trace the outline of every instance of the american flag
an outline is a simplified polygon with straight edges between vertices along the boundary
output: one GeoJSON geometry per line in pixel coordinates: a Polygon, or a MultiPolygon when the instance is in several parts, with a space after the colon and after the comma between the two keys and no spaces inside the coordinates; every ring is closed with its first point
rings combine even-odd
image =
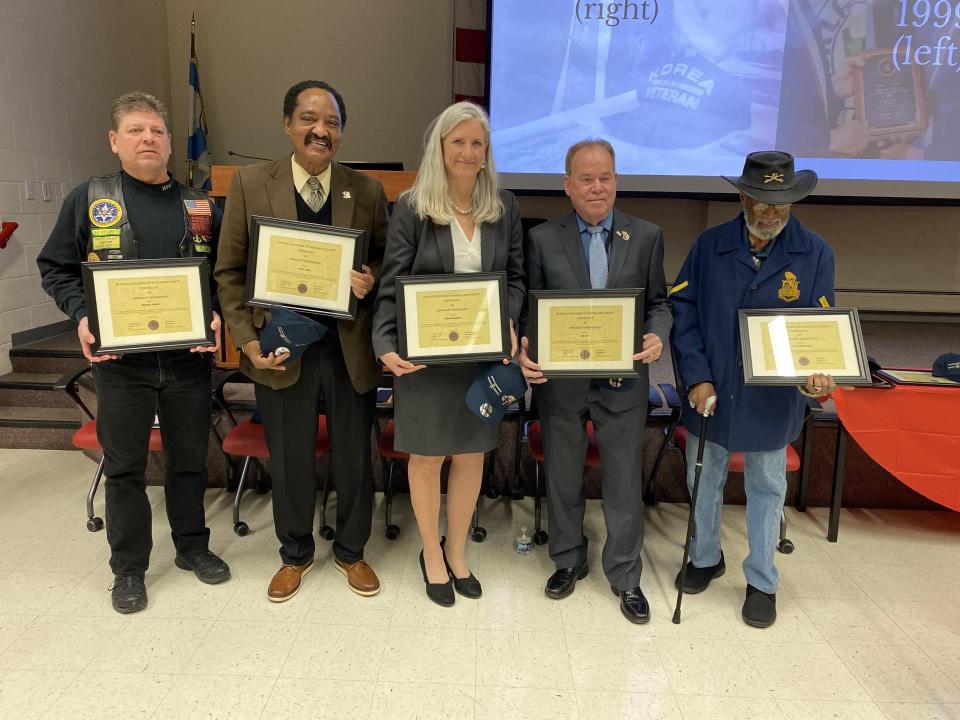
{"type": "Polygon", "coordinates": [[[188,213],[192,215],[201,215],[212,216],[212,212],[210,202],[207,200],[184,200],[184,205],[188,213]]]}
{"type": "Polygon", "coordinates": [[[485,76],[487,57],[486,23],[487,19],[487,0],[454,0],[454,51],[453,90],[455,102],[466,100],[483,105],[485,100],[485,76]]]}

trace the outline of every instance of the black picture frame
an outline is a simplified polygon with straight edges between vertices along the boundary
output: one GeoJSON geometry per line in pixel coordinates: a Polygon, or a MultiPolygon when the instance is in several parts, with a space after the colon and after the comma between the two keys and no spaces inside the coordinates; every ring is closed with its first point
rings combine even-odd
{"type": "Polygon", "coordinates": [[[631,360],[629,367],[625,367],[622,360],[617,366],[604,366],[595,362],[581,368],[556,368],[554,362],[543,356],[541,346],[542,334],[541,329],[543,312],[549,312],[551,301],[568,300],[587,302],[602,300],[606,306],[610,300],[622,300],[624,307],[631,306],[632,318],[625,318],[623,329],[632,331],[633,337],[627,344],[632,347],[631,356],[641,351],[645,324],[645,288],[610,288],[606,289],[556,290],[530,290],[529,295],[528,336],[528,351],[531,359],[540,364],[544,377],[553,378],[640,378],[642,361],[631,360]]]}
{"type": "MultiPolygon", "coordinates": [[[[248,252],[245,294],[245,305],[268,308],[278,307],[300,312],[351,320],[356,320],[358,301],[350,286],[349,269],[360,271],[367,241],[367,231],[292,220],[253,215],[251,219],[251,228],[248,252]],[[305,301],[301,295],[267,290],[265,285],[266,281],[260,273],[261,264],[265,264],[261,252],[268,253],[275,236],[266,234],[271,230],[282,230],[291,231],[298,234],[297,240],[311,240],[341,243],[349,249],[345,255],[349,258],[349,263],[345,263],[341,255],[341,271],[338,277],[337,301],[305,301]]],[[[301,283],[298,287],[305,288],[301,292],[306,292],[306,283],[301,283]]]]}
{"type": "Polygon", "coordinates": [[[210,270],[208,260],[202,257],[86,262],[80,264],[89,329],[96,339],[90,349],[96,356],[198,347],[212,347],[216,345],[215,332],[211,329],[212,309],[210,286],[210,270]],[[161,326],[162,310],[158,309],[156,318],[150,320],[148,324],[157,323],[157,328],[151,327],[145,333],[116,335],[114,324],[107,325],[113,318],[113,310],[107,285],[110,280],[137,279],[146,276],[152,279],[159,277],[187,277],[189,310],[191,314],[191,329],[188,336],[182,332],[164,332],[161,326]],[[197,331],[192,330],[199,322],[201,326],[197,331]],[[171,339],[163,340],[164,335],[171,339]]]}
{"type": "Polygon", "coordinates": [[[838,307],[827,308],[806,307],[802,308],[739,309],[740,344],[745,384],[751,385],[782,386],[802,385],[810,374],[823,373],[832,375],[837,385],[864,386],[872,384],[870,371],[857,309],[838,307]],[[762,347],[762,339],[758,339],[753,333],[760,331],[762,319],[772,317],[792,318],[793,323],[807,319],[811,322],[822,321],[826,318],[836,318],[844,364],[842,368],[821,367],[812,360],[809,366],[794,367],[794,374],[768,371],[756,372],[760,359],[756,350],[762,347]],[[831,370],[842,370],[847,372],[831,372],[831,370]]]}
{"type": "MultiPolygon", "coordinates": [[[[469,273],[401,276],[396,278],[396,287],[399,355],[410,362],[432,365],[501,360],[509,357],[511,347],[507,293],[507,277],[505,272],[469,273]],[[408,292],[472,287],[487,288],[488,299],[495,299],[500,310],[489,317],[490,341],[483,350],[458,350],[442,353],[443,348],[425,350],[411,335],[419,325],[416,316],[416,307],[408,303],[408,292]]],[[[451,335],[458,329],[451,327],[451,335]]]]}

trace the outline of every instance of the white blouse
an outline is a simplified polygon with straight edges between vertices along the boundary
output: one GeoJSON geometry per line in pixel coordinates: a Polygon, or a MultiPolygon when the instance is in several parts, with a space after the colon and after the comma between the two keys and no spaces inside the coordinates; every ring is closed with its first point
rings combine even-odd
{"type": "Polygon", "coordinates": [[[480,272],[482,268],[481,253],[481,231],[480,224],[475,225],[472,240],[468,238],[458,221],[454,220],[451,224],[451,231],[454,253],[454,273],[461,273],[480,272]]]}

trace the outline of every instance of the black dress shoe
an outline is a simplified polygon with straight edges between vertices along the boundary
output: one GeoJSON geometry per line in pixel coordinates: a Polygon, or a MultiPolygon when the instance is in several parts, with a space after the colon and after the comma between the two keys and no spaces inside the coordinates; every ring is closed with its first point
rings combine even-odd
{"type": "MultiPolygon", "coordinates": [[[[721,550],[721,557],[718,563],[712,566],[701,568],[695,567],[692,562],[688,562],[686,570],[686,575],[684,579],[684,592],[688,594],[696,594],[704,591],[709,585],[712,580],[720,577],[725,574],[725,563],[723,554],[721,550]]],[[[675,581],[675,585],[679,590],[681,573],[678,573],[675,581]]]]}
{"type": "Polygon", "coordinates": [[[178,553],[175,558],[175,565],[182,569],[193,571],[199,580],[207,584],[219,584],[225,582],[231,578],[231,574],[228,565],[221,559],[208,550],[182,554],[178,553]]]}
{"type": "Polygon", "coordinates": [[[452,579],[454,588],[458,594],[470,599],[479,599],[482,595],[482,586],[476,577],[471,573],[465,578],[458,578],[452,569],[446,557],[444,547],[445,537],[442,537],[440,543],[441,549],[447,570],[452,579]]]}
{"type": "Polygon", "coordinates": [[[765,628],[770,626],[776,621],[776,594],[768,594],[747,583],[745,600],[742,610],[743,620],[749,625],[759,628],[765,628]]]}
{"type": "Polygon", "coordinates": [[[545,588],[545,593],[547,597],[554,599],[561,599],[570,595],[574,590],[577,581],[586,577],[588,573],[588,568],[586,558],[581,563],[573,567],[557,569],[550,577],[547,582],[545,588]]]}
{"type": "Polygon", "coordinates": [[[612,592],[620,597],[620,609],[622,613],[627,619],[636,624],[642,624],[647,623],[650,619],[650,610],[648,602],[639,586],[629,590],[619,590],[611,586],[612,592]]]}
{"type": "Polygon", "coordinates": [[[111,590],[112,608],[119,613],[128,614],[145,609],[147,605],[147,595],[143,575],[116,575],[111,590]]]}
{"type": "Polygon", "coordinates": [[[425,584],[426,594],[430,600],[439,605],[445,607],[452,607],[455,603],[455,598],[453,586],[453,582],[448,578],[447,582],[443,583],[430,583],[426,571],[423,551],[421,550],[419,560],[423,578],[425,584]]]}

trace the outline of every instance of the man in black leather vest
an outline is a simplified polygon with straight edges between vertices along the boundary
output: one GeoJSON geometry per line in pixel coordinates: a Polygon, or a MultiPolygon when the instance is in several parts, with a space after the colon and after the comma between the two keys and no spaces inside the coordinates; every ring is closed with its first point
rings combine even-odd
{"type": "MultiPolygon", "coordinates": [[[[213,347],[95,356],[90,349],[95,339],[89,329],[81,272],[81,262],[206,256],[213,263],[221,212],[201,192],[181,186],[166,170],[171,151],[166,109],[156,97],[137,91],[117,98],[111,109],[110,145],[121,161],[121,172],[80,183],[65,199],[56,224],[37,260],[44,288],[64,313],[78,321],[79,346],[93,367],[98,403],[97,434],[104,453],[107,534],[115,578],[112,590],[113,609],[123,614],[145,609],[147,600],[144,578],[152,548],[151,507],[144,485],[151,427],[157,416],[166,457],[165,500],[179,568],[193,571],[202,582],[216,585],[231,578],[228,566],[209,551],[203,504],[211,410],[210,377],[213,347]]],[[[211,327],[218,334],[221,320],[215,310],[211,327]]]]}

